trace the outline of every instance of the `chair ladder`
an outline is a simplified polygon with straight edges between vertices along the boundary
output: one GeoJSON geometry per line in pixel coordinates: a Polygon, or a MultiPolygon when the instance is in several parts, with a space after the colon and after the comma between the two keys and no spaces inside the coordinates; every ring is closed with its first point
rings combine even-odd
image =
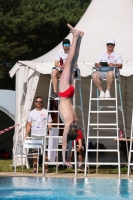
{"type": "Polygon", "coordinates": [[[119,139],[119,134],[118,115],[118,110],[120,110],[122,114],[123,128],[123,130],[125,134],[126,142],[127,154],[128,156],[127,139],[126,132],[124,115],[123,108],[121,91],[120,82],[120,76],[119,79],[115,78],[114,80],[115,90],[115,97],[113,98],[99,98],[99,91],[97,88],[97,97],[95,98],[92,97],[92,93],[93,81],[91,78],[90,91],[89,107],[88,118],[87,138],[86,154],[85,159],[85,177],[87,174],[87,167],[89,172],[89,166],[92,165],[96,165],[96,173],[98,173],[98,167],[101,165],[118,165],[118,173],[120,178],[120,158],[119,139]],[[116,152],[117,154],[118,161],[116,162],[99,162],[99,152],[116,152]],[[112,148],[108,149],[99,149],[99,143],[98,145],[100,139],[104,139],[108,141],[113,140],[116,136],[116,149],[112,148]],[[109,114],[111,114],[116,118],[115,123],[100,123],[100,117],[102,114],[106,115],[106,117],[107,119],[109,114]],[[104,130],[112,131],[115,132],[115,136],[111,136],[111,134],[106,136],[101,136],[101,131],[105,131],[104,130]],[[97,141],[96,149],[90,149],[89,146],[89,141],[92,139],[97,141]],[[115,106],[102,106],[99,104],[106,101],[113,101],[115,102],[115,106]],[[89,161],[89,154],[92,152],[96,152],[96,161],[94,162],[89,161]],[[91,115],[95,113],[96,115],[96,122],[94,123],[92,123],[91,115]],[[96,102],[96,110],[93,110],[92,107],[92,102],[96,102]],[[118,105],[118,96],[117,92],[119,93],[120,103],[120,105],[118,105]],[[93,135],[92,134],[93,131],[96,131],[95,136],[93,135]],[[102,110],[102,109],[106,109],[107,110],[102,110]],[[112,109],[114,110],[109,110],[112,109]]]}

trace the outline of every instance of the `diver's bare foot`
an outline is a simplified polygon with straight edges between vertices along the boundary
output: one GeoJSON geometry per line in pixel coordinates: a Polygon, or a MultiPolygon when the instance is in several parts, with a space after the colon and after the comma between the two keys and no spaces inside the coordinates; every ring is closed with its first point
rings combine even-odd
{"type": "Polygon", "coordinates": [[[80,31],[75,29],[76,28],[74,28],[69,24],[67,24],[67,25],[74,36],[79,36],[80,35],[80,31]]]}
{"type": "Polygon", "coordinates": [[[84,33],[83,31],[80,31],[80,35],[81,37],[85,34],[84,33]]]}

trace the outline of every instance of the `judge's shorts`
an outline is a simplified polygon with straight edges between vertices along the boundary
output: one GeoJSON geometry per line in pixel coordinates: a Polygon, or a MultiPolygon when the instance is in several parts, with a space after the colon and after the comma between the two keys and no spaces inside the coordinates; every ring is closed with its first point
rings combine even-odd
{"type": "Polygon", "coordinates": [[[95,71],[94,73],[93,71],[93,75],[95,73],[99,74],[100,78],[101,80],[102,78],[102,80],[107,78],[108,71],[106,72],[99,71],[95,71]]]}
{"type": "MultiPolygon", "coordinates": [[[[61,69],[57,67],[53,67],[52,69],[52,73],[54,70],[57,70],[61,73],[60,74],[64,71],[62,70],[61,69]]],[[[73,71],[74,71],[74,77],[77,77],[77,68],[75,67],[73,71]]]]}

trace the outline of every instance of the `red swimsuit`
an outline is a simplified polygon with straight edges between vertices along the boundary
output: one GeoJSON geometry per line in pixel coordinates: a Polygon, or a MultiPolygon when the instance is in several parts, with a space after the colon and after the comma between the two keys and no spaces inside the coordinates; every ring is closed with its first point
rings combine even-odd
{"type": "Polygon", "coordinates": [[[60,92],[58,93],[59,97],[69,98],[73,98],[73,97],[75,90],[73,86],[71,84],[70,86],[66,91],[62,92],[60,92]]]}

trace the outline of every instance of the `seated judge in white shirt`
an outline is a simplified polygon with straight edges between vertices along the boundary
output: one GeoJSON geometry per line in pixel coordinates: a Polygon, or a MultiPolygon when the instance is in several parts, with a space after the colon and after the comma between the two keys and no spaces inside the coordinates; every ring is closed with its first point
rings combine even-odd
{"type": "MultiPolygon", "coordinates": [[[[48,123],[52,123],[52,119],[50,113],[48,116],[48,111],[42,107],[43,103],[43,98],[41,96],[37,96],[35,99],[35,109],[31,110],[28,116],[28,122],[27,122],[25,138],[29,136],[31,130],[31,137],[39,137],[44,136],[46,135],[47,125],[47,120],[48,122],[48,123]]],[[[31,172],[32,173],[36,173],[37,167],[37,161],[36,154],[33,158],[33,162],[34,168],[31,172]]],[[[46,167],[46,173],[48,170],[48,164],[46,167]]],[[[50,130],[51,126],[51,125],[49,125],[48,127],[50,130]]]]}
{"type": "Polygon", "coordinates": [[[55,63],[55,67],[53,69],[51,76],[52,76],[52,80],[53,92],[50,97],[53,99],[56,99],[54,98],[58,97],[58,79],[60,78],[61,74],[62,70],[63,72],[65,61],[66,63],[66,57],[67,59],[70,48],[70,40],[68,39],[64,39],[62,43],[62,47],[64,48],[58,50],[57,55],[56,53],[55,63]]]}
{"type": "MultiPolygon", "coordinates": [[[[64,65],[68,56],[69,50],[70,52],[71,44],[69,39],[64,39],[62,42],[62,46],[63,48],[58,50],[57,55],[56,53],[55,63],[55,67],[53,67],[52,74],[51,73],[52,79],[53,92],[50,97],[52,99],[56,99],[58,96],[58,79],[60,79],[61,74],[64,68],[64,65]]],[[[77,63],[76,61],[74,71],[74,76],[76,75],[76,71],[77,63]]]]}
{"type": "MultiPolygon", "coordinates": [[[[95,67],[99,67],[98,68],[102,67],[102,62],[107,62],[108,66],[113,67],[122,68],[123,62],[121,55],[115,52],[114,53],[115,41],[113,38],[109,38],[106,43],[107,51],[103,53],[100,54],[95,64],[95,67]]],[[[110,95],[111,84],[112,85],[114,79],[114,75],[113,70],[105,72],[100,71],[96,71],[92,74],[92,78],[95,84],[99,90],[100,92],[100,98],[108,98],[112,97],[110,95]],[[107,88],[105,94],[104,92],[101,83],[101,79],[107,79],[107,88]]]]}

